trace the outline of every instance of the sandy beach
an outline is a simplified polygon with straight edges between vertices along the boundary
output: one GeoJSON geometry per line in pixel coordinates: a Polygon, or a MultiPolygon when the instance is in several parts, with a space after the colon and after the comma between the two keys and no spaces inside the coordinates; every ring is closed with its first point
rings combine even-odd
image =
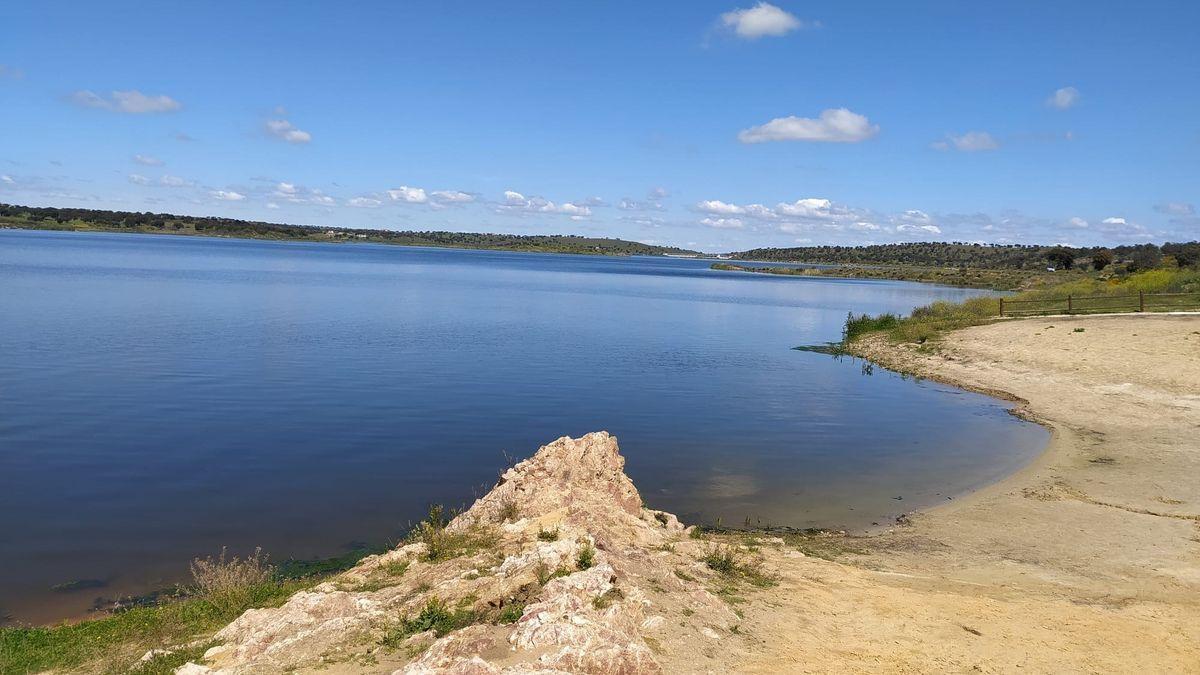
{"type": "Polygon", "coordinates": [[[870,339],[855,345],[858,353],[890,368],[1015,400],[1018,413],[1045,425],[1053,434],[1045,453],[1028,467],[996,485],[911,518],[886,533],[852,542],[863,554],[841,556],[834,562],[790,558],[784,550],[765,550],[768,560],[783,575],[783,584],[746,609],[748,642],[720,658],[732,668],[753,672],[1200,672],[1200,425],[1200,316],[1126,316],[1037,318],[1002,322],[954,332],[935,351],[870,339]]]}

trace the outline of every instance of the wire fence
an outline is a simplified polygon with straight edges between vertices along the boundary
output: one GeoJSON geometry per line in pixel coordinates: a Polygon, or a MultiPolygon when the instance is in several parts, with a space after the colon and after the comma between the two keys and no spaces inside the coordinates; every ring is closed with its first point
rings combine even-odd
{"type": "Polygon", "coordinates": [[[1014,300],[1000,299],[1000,316],[1027,316],[1053,314],[1122,313],[1131,312],[1178,311],[1193,309],[1200,309],[1200,292],[1180,293],[1150,293],[1140,292],[1136,294],[1079,296],[1069,295],[1064,298],[1039,300],[1014,300]]]}

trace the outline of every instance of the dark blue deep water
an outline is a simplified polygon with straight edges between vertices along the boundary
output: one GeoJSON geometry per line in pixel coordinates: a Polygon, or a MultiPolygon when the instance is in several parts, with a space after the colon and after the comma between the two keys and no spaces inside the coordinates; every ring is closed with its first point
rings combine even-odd
{"type": "Polygon", "coordinates": [[[607,429],[618,437],[631,474],[649,505],[678,513],[685,521],[863,528],[998,479],[1028,461],[1045,444],[1045,431],[1010,416],[1001,402],[936,384],[919,382],[791,347],[838,338],[846,312],[902,312],[937,299],[960,299],[977,291],[895,282],[792,278],[712,271],[707,261],[659,258],[616,258],[130,235],[0,231],[0,613],[31,622],[79,614],[95,600],[162,586],[185,576],[188,559],[228,547],[239,554],[260,545],[275,558],[333,555],[354,542],[394,542],[432,501],[460,505],[493,481],[509,456],[520,459],[557,436],[607,429]],[[105,586],[68,593],[50,592],[51,585],[92,578],[105,586]]]}

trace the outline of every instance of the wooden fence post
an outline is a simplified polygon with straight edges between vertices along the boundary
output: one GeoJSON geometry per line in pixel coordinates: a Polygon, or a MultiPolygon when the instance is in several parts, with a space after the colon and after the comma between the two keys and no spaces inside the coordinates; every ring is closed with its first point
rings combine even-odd
{"type": "Polygon", "coordinates": [[[1144,312],[1145,310],[1144,291],[1139,291],[1139,312],[1144,312]]]}
{"type": "Polygon", "coordinates": [[[999,300],[1000,305],[999,306],[999,313],[1002,318],[1004,314],[1004,300],[1002,296],[999,300]]]}
{"type": "Polygon", "coordinates": [[[1068,307],[1067,311],[1069,315],[1073,313],[1073,301],[1072,296],[1070,293],[1068,296],[1068,307]]]}

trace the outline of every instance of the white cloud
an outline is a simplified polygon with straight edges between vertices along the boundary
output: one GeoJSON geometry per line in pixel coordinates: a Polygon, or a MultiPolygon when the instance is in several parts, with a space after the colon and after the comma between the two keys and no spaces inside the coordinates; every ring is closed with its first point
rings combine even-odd
{"type": "Polygon", "coordinates": [[[0,183],[9,184],[15,184],[15,180],[10,176],[6,174],[2,174],[4,175],[0,175],[0,183]]]}
{"type": "Polygon", "coordinates": [[[716,229],[742,229],[744,226],[744,220],[737,218],[719,218],[707,217],[699,221],[703,224],[716,229]]]}
{"type": "Polygon", "coordinates": [[[1126,219],[1122,217],[1109,217],[1102,220],[1102,223],[1108,225],[1126,225],[1127,223],[1126,219]]]}
{"type": "Polygon", "coordinates": [[[135,163],[147,166],[161,166],[165,163],[161,159],[151,156],[139,154],[135,154],[132,158],[135,163]]]}
{"type": "Polygon", "coordinates": [[[939,150],[953,149],[966,152],[987,151],[999,148],[999,144],[988,132],[980,131],[971,131],[960,135],[948,134],[945,140],[934,142],[932,147],[939,150]]]}
{"type": "Polygon", "coordinates": [[[280,208],[278,204],[273,202],[268,202],[265,206],[269,209],[278,209],[280,208]]]}
{"type": "Polygon", "coordinates": [[[284,195],[293,195],[297,194],[297,187],[293,184],[285,182],[278,182],[275,189],[277,193],[284,195]]]}
{"type": "Polygon", "coordinates": [[[191,185],[192,183],[180,177],[167,174],[160,178],[160,184],[167,187],[186,187],[191,185]]]}
{"type": "Polygon", "coordinates": [[[385,191],[392,201],[398,201],[408,203],[422,204],[428,202],[428,197],[424,189],[405,186],[401,186],[398,188],[385,191]]]}
{"type": "Polygon", "coordinates": [[[314,189],[310,191],[310,201],[313,203],[325,206],[331,206],[336,205],[336,201],[333,197],[323,194],[322,190],[314,189]]]}
{"type": "Polygon", "coordinates": [[[381,206],[384,203],[378,199],[370,197],[356,197],[350,199],[346,202],[348,206],[359,208],[373,208],[381,206]]]}
{"type": "Polygon", "coordinates": [[[149,185],[151,181],[145,176],[138,174],[129,174],[128,178],[129,182],[134,184],[141,185],[149,185]]]}
{"type": "Polygon", "coordinates": [[[718,200],[707,200],[696,203],[696,209],[703,212],[720,215],[735,215],[745,213],[745,208],[734,204],[728,203],[718,200]]]}
{"type": "Polygon", "coordinates": [[[574,220],[584,220],[592,215],[591,209],[587,204],[572,202],[565,202],[558,204],[540,197],[527,197],[521,193],[507,189],[504,193],[504,201],[495,208],[497,212],[507,214],[556,214],[565,215],[574,220]]]}
{"type": "Polygon", "coordinates": [[[853,112],[845,108],[823,110],[817,119],[791,116],[774,119],[762,125],[743,130],[737,136],[742,143],[756,143],[778,141],[792,141],[854,143],[864,141],[878,134],[880,126],[871,124],[867,117],[853,112]]]}
{"type": "Polygon", "coordinates": [[[183,106],[179,102],[166,95],[146,95],[136,90],[120,91],[112,91],[108,97],[103,97],[89,90],[80,90],[71,95],[70,100],[76,104],[85,107],[101,109],[124,113],[135,114],[161,113],[179,110],[183,106]]]}
{"type": "Polygon", "coordinates": [[[1080,93],[1075,87],[1068,86],[1063,88],[1057,89],[1046,101],[1046,105],[1060,110],[1064,110],[1074,106],[1079,101],[1080,93]]]}
{"type": "Polygon", "coordinates": [[[809,198],[804,198],[791,203],[779,203],[775,209],[778,214],[784,216],[820,219],[829,219],[837,216],[832,211],[832,203],[829,199],[809,198]]]}
{"type": "Polygon", "coordinates": [[[1080,217],[1071,217],[1066,223],[1067,227],[1078,229],[1085,229],[1089,227],[1088,221],[1080,217]]]}
{"type": "Polygon", "coordinates": [[[468,203],[476,201],[476,197],[472,194],[459,191],[447,190],[438,190],[430,193],[431,197],[436,201],[444,203],[468,203]]]}
{"type": "Polygon", "coordinates": [[[245,199],[245,195],[234,191],[216,190],[209,193],[215,199],[222,201],[241,201],[245,199]]]}
{"type": "Polygon", "coordinates": [[[737,9],[721,14],[721,23],[739,37],[751,40],[766,36],[779,37],[800,28],[804,25],[797,17],[774,5],[764,2],[760,2],[750,9],[737,9]]]}
{"type": "Polygon", "coordinates": [[[282,119],[276,120],[268,120],[265,124],[265,128],[267,133],[272,136],[293,144],[307,144],[313,139],[310,133],[296,128],[290,121],[282,119]]]}
{"type": "Polygon", "coordinates": [[[896,231],[901,233],[920,234],[941,234],[942,230],[938,226],[930,224],[923,225],[919,225],[908,223],[903,223],[896,226],[896,231]]]}

